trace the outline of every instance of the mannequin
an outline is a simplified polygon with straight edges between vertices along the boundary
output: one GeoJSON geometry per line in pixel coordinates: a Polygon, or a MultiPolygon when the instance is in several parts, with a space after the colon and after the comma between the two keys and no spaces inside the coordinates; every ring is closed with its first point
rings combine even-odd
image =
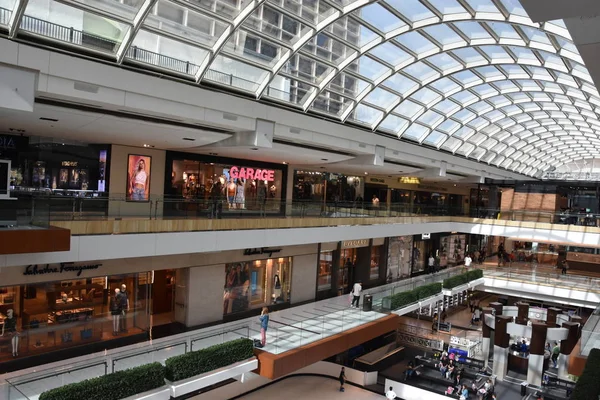
{"type": "Polygon", "coordinates": [[[121,332],[127,332],[127,312],[129,311],[130,305],[127,289],[125,284],[122,283],[120,293],[120,305],[122,310],[122,314],[120,324],[120,328],[121,332]]]}
{"type": "Polygon", "coordinates": [[[235,201],[237,208],[241,209],[245,209],[245,181],[241,179],[237,179],[236,184],[236,190],[235,201]]]}
{"type": "Polygon", "coordinates": [[[119,332],[120,325],[120,321],[122,314],[121,300],[121,296],[120,289],[117,287],[114,291],[114,296],[111,297],[110,302],[110,307],[113,320],[113,336],[117,336],[119,332]]]}
{"type": "Polygon", "coordinates": [[[7,309],[7,317],[4,321],[4,324],[2,328],[2,332],[0,336],[4,336],[5,332],[10,336],[12,336],[11,342],[12,346],[12,353],[13,357],[18,357],[19,337],[19,333],[17,329],[17,319],[15,318],[13,309],[7,309]]]}
{"type": "Polygon", "coordinates": [[[233,178],[227,186],[227,194],[228,206],[231,210],[231,208],[235,208],[236,203],[235,202],[235,198],[237,189],[237,185],[234,183],[233,178]]]}
{"type": "Polygon", "coordinates": [[[274,288],[273,293],[274,301],[277,302],[278,298],[282,297],[281,296],[282,289],[281,288],[281,282],[278,274],[277,273],[274,277],[274,288]]]}

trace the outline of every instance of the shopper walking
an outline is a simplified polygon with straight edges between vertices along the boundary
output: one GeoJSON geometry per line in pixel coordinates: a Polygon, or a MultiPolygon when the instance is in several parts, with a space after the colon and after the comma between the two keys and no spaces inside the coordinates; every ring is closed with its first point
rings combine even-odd
{"type": "Polygon", "coordinates": [[[564,260],[562,261],[561,270],[561,274],[567,274],[568,268],[569,268],[568,264],[566,260],[564,260]]]}
{"type": "Polygon", "coordinates": [[[360,296],[362,289],[361,281],[357,281],[354,285],[352,291],[352,293],[353,297],[351,307],[354,307],[359,308],[360,296]]]}
{"type": "Polygon", "coordinates": [[[346,379],[345,372],[345,368],[343,367],[342,366],[339,377],[340,387],[339,391],[342,392],[344,392],[345,391],[344,386],[346,379]]]}
{"type": "Polygon", "coordinates": [[[428,273],[432,273],[434,272],[435,264],[435,259],[433,254],[431,254],[428,260],[428,273]]]}
{"type": "Polygon", "coordinates": [[[464,260],[464,264],[467,269],[471,266],[473,260],[469,254],[467,254],[464,260]]]}
{"type": "Polygon", "coordinates": [[[269,319],[269,314],[268,309],[267,307],[263,307],[259,318],[261,326],[261,345],[263,348],[266,344],[266,335],[268,327],[269,319]]]}
{"type": "Polygon", "coordinates": [[[390,400],[396,399],[397,396],[395,392],[394,391],[392,386],[390,386],[389,389],[385,394],[387,399],[392,399],[390,400]]]}

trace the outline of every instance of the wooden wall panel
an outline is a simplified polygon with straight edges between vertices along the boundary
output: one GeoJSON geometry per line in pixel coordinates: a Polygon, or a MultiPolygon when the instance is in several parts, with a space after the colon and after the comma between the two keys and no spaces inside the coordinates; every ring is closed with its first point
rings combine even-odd
{"type": "Polygon", "coordinates": [[[51,227],[47,229],[12,229],[0,230],[0,254],[18,254],[47,252],[70,251],[71,235],[70,230],[56,227],[51,227]]]}

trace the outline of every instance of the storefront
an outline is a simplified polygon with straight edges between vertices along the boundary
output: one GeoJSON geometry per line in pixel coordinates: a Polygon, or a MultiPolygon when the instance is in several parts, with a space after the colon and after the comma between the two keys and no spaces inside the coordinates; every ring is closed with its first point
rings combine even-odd
{"type": "Polygon", "coordinates": [[[225,265],[225,280],[223,300],[223,312],[224,316],[243,312],[268,306],[284,304],[289,304],[291,296],[291,285],[292,257],[285,257],[281,258],[270,258],[258,260],[229,263],[225,265]]]}
{"type": "Polygon", "coordinates": [[[87,262],[7,267],[0,269],[0,333],[3,326],[7,327],[6,336],[0,336],[0,374],[10,369],[13,358],[13,341],[7,330],[13,326],[19,334],[16,346],[18,357],[40,356],[41,363],[48,363],[44,354],[83,345],[81,352],[96,351],[93,343],[117,340],[105,348],[126,341],[130,343],[149,339],[150,328],[162,325],[171,325],[166,331],[179,331],[201,325],[255,316],[266,305],[272,311],[315,299],[315,278],[319,261],[317,244],[276,248],[263,248],[204,253],[199,257],[195,254],[91,261],[87,262]]]}
{"type": "Polygon", "coordinates": [[[388,239],[388,257],[386,279],[386,283],[409,278],[411,274],[412,257],[411,257],[413,246],[413,236],[401,236],[397,237],[392,237],[388,239]]]}
{"type": "Polygon", "coordinates": [[[453,234],[446,236],[442,236],[440,240],[440,245],[438,257],[442,259],[440,265],[442,268],[450,266],[454,266],[463,263],[465,257],[467,244],[466,239],[466,235],[462,234],[453,234]]]}
{"type": "Polygon", "coordinates": [[[388,248],[385,238],[353,240],[321,244],[319,256],[319,265],[317,277],[317,299],[323,299],[349,293],[354,283],[361,281],[364,288],[376,286],[384,283],[388,257],[388,248]]]}
{"type": "Polygon", "coordinates": [[[174,152],[167,152],[166,158],[165,189],[165,204],[164,215],[177,216],[185,216],[194,213],[210,214],[216,217],[228,215],[253,214],[279,215],[285,211],[285,199],[287,166],[253,161],[174,152]]]}
{"type": "Polygon", "coordinates": [[[110,145],[98,145],[45,137],[0,135],[0,143],[4,144],[0,152],[0,158],[11,160],[10,183],[11,191],[16,195],[39,193],[76,197],[97,195],[108,191],[108,162],[110,155],[110,145]]]}
{"type": "Polygon", "coordinates": [[[14,352],[20,357],[33,356],[44,353],[126,336],[140,335],[145,339],[150,328],[150,304],[153,274],[149,272],[112,275],[103,275],[103,265],[94,263],[65,263],[61,264],[30,265],[25,267],[10,267],[21,268],[22,279],[33,283],[0,287],[0,328],[5,334],[0,340],[0,362],[11,360],[14,352]],[[48,281],[35,283],[41,276],[48,281]],[[86,275],[99,275],[94,277],[82,277],[86,275]],[[13,335],[8,335],[14,326],[13,335]]]}
{"type": "Polygon", "coordinates": [[[349,176],[342,174],[323,172],[296,170],[294,173],[294,180],[293,201],[298,202],[350,203],[355,204],[362,204],[364,198],[365,184],[364,178],[356,176],[349,176]]]}

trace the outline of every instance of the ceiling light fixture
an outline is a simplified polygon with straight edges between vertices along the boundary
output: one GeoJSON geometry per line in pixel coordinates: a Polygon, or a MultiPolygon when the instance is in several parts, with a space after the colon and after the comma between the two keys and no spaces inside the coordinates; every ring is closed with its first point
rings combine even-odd
{"type": "Polygon", "coordinates": [[[283,161],[283,164],[285,165],[289,164],[285,161],[283,161]]]}
{"type": "Polygon", "coordinates": [[[210,152],[209,155],[214,156],[218,156],[218,153],[210,152]]]}

